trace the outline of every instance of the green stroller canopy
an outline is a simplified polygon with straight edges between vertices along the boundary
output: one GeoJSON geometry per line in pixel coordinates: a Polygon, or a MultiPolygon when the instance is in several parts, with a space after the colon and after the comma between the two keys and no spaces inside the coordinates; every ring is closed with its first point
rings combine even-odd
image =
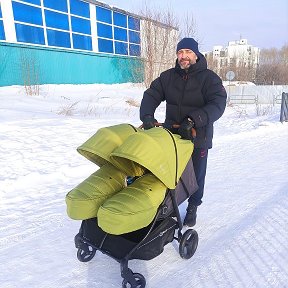
{"type": "Polygon", "coordinates": [[[121,145],[125,141],[127,137],[134,133],[141,130],[136,128],[129,124],[121,124],[112,126],[100,128],[97,132],[84,143],[76,149],[78,152],[92,162],[101,167],[103,165],[110,162],[110,155],[113,150],[121,145]]]}
{"type": "Polygon", "coordinates": [[[180,136],[173,134],[169,131],[163,128],[154,128],[147,130],[142,130],[129,136],[123,143],[110,154],[111,163],[128,175],[135,176],[140,176],[138,172],[143,167],[148,170],[164,183],[165,186],[171,189],[175,188],[180,177],[185,168],[190,157],[193,151],[193,143],[190,141],[180,139],[180,136]]]}
{"type": "Polygon", "coordinates": [[[108,162],[112,164],[129,176],[142,176],[147,169],[153,174],[169,188],[174,189],[193,151],[193,142],[181,139],[180,136],[173,134],[166,129],[157,127],[147,130],[136,128],[129,124],[121,124],[99,129],[96,133],[77,149],[79,153],[100,167],[108,162]]]}

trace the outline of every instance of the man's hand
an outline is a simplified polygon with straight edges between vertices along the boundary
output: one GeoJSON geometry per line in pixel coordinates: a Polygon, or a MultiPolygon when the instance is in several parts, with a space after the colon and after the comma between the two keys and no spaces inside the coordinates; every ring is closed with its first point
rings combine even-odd
{"type": "Polygon", "coordinates": [[[180,125],[179,130],[178,128],[178,133],[181,137],[182,139],[191,140],[193,142],[194,139],[196,135],[195,134],[195,128],[194,130],[195,125],[194,121],[190,118],[186,118],[180,125]]]}
{"type": "Polygon", "coordinates": [[[155,127],[158,122],[153,116],[149,115],[145,115],[143,119],[143,126],[144,130],[147,130],[152,128],[155,127]]]}

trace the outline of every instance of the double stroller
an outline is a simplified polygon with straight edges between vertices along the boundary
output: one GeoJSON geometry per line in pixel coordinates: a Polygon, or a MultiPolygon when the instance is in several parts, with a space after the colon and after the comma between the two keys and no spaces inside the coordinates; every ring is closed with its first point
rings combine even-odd
{"type": "Polygon", "coordinates": [[[127,123],[99,129],[96,133],[77,149],[79,153],[100,167],[97,171],[69,192],[66,196],[67,213],[69,217],[75,220],[82,220],[80,229],[74,240],[77,251],[77,259],[82,262],[88,262],[94,257],[97,250],[111,257],[120,263],[120,269],[123,280],[122,287],[142,288],[146,286],[145,277],[139,273],[133,273],[128,266],[128,261],[132,259],[150,260],[161,254],[165,245],[176,239],[179,243],[179,253],[182,258],[189,259],[194,255],[198,244],[198,235],[195,230],[189,229],[182,233],[183,226],[178,207],[184,201],[198,189],[191,157],[193,150],[193,145],[191,141],[183,140],[178,136],[163,128],[156,127],[148,130],[142,130],[127,123]]]}

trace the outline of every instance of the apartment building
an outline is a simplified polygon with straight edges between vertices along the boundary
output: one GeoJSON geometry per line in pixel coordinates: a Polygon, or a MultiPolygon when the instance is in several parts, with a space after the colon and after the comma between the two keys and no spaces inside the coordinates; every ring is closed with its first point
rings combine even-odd
{"type": "Polygon", "coordinates": [[[231,70],[235,69],[244,68],[256,71],[259,64],[260,49],[249,44],[247,39],[240,39],[240,40],[228,42],[228,46],[214,46],[212,51],[205,54],[211,60],[213,64],[213,68],[217,73],[221,73],[222,70],[227,68],[231,70]]]}

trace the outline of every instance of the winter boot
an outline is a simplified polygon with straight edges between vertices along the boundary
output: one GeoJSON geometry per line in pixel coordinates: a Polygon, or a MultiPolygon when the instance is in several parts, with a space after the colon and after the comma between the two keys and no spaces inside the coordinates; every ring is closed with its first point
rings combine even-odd
{"type": "Polygon", "coordinates": [[[197,210],[197,206],[196,206],[191,203],[189,203],[187,208],[186,211],[187,211],[183,224],[187,226],[192,227],[196,224],[196,220],[197,214],[196,215],[197,210]]]}

